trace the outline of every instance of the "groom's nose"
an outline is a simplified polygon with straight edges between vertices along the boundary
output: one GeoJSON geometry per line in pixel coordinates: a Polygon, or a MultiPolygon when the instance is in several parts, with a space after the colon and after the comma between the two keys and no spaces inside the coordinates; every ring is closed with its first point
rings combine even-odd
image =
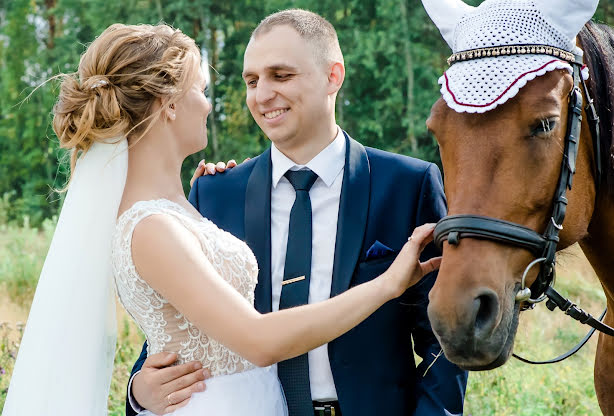
{"type": "Polygon", "coordinates": [[[276,93],[273,87],[273,83],[272,83],[267,80],[260,80],[256,87],[256,102],[259,104],[267,103],[274,98],[276,93]]]}

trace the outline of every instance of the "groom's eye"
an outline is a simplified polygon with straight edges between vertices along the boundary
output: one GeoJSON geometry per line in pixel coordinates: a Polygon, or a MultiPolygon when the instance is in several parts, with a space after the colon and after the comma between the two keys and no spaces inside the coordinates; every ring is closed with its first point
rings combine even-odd
{"type": "Polygon", "coordinates": [[[275,73],[275,79],[280,80],[286,80],[288,79],[293,75],[289,74],[281,73],[277,73],[276,75],[275,73]]]}

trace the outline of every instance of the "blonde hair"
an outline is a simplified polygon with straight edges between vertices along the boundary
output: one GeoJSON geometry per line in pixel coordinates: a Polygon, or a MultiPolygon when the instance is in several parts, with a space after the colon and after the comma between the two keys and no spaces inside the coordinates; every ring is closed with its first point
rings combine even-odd
{"type": "Polygon", "coordinates": [[[71,150],[71,171],[73,171],[79,154],[88,150],[93,143],[122,136],[134,138],[133,144],[141,138],[161,115],[164,107],[151,114],[152,107],[156,99],[161,99],[164,105],[171,105],[182,97],[196,80],[200,66],[200,52],[193,39],[176,29],[164,24],[153,25],[133,25],[113,24],[92,42],[81,57],[77,73],[59,75],[62,79],[59,96],[54,108],[53,128],[60,142],[61,147],[71,150]]]}
{"type": "Polygon", "coordinates": [[[275,27],[282,26],[289,26],[295,30],[301,37],[309,42],[313,45],[316,58],[325,64],[329,64],[333,62],[344,62],[336,31],[333,25],[323,17],[310,11],[302,9],[286,9],[270,15],[263,19],[252,33],[251,37],[254,38],[261,34],[266,34],[275,27]]]}

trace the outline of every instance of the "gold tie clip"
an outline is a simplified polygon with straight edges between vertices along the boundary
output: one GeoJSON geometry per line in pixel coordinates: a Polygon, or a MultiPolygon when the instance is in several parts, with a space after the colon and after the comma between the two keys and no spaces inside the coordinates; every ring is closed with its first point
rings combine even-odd
{"type": "Polygon", "coordinates": [[[282,286],[300,281],[305,279],[306,278],[305,275],[294,278],[290,279],[289,279],[282,281],[282,286]]]}

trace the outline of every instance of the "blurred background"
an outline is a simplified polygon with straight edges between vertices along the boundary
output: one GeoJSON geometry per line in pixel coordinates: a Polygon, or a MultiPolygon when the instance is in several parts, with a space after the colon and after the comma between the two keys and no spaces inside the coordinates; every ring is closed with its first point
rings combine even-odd
{"type": "MultiPolygon", "coordinates": [[[[50,126],[59,83],[47,79],[60,72],[74,72],[88,43],[112,23],[166,23],[180,29],[199,43],[209,68],[209,98],[214,105],[209,120],[209,148],[185,161],[183,172],[185,188],[199,159],[214,161],[253,157],[268,147],[268,141],[252,119],[245,104],[245,88],[241,76],[244,50],[251,32],[264,16],[284,8],[305,8],[321,14],[336,27],[346,64],[346,79],[337,101],[337,122],[362,144],[438,162],[438,148],[424,126],[431,106],[440,95],[437,80],[446,68],[445,60],[450,52],[418,0],[90,0],[0,0],[0,405],[2,409],[22,330],[64,195],[52,191],[65,185],[69,163],[50,126]]],[[[600,413],[595,398],[592,372],[595,343],[593,339],[582,353],[561,364],[536,368],[514,361],[495,371],[471,374],[465,410],[466,415],[592,415],[600,413]]],[[[534,358],[550,358],[570,347],[582,336],[584,328],[542,308],[522,314],[516,350],[534,358]]],[[[577,246],[562,255],[557,286],[597,316],[605,300],[598,282],[577,246]]],[[[142,335],[123,312],[119,317],[120,333],[109,410],[111,415],[123,414],[126,379],[143,341],[142,335]]],[[[614,0],[602,0],[594,20],[614,25],[614,0]]],[[[476,6],[479,0],[465,1],[476,6]]]]}

